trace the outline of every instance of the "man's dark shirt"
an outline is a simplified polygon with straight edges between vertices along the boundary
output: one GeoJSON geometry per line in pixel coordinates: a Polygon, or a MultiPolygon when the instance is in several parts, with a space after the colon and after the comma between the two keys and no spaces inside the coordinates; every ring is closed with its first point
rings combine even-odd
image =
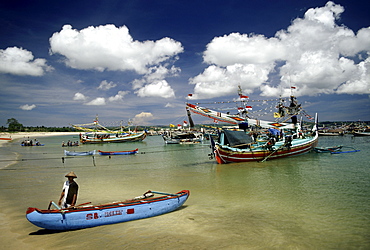
{"type": "Polygon", "coordinates": [[[72,203],[74,194],[78,195],[78,184],[75,182],[71,183],[70,183],[67,196],[66,201],[67,204],[71,204],[72,203]]]}

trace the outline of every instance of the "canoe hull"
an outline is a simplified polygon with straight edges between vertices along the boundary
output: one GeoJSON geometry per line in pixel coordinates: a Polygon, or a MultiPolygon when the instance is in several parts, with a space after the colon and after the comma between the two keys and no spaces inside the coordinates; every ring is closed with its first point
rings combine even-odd
{"type": "Polygon", "coordinates": [[[183,205],[188,198],[190,193],[188,190],[184,190],[174,195],[163,196],[158,198],[152,199],[151,198],[138,200],[133,202],[125,202],[106,205],[84,207],[73,210],[42,210],[35,208],[28,208],[26,215],[27,219],[33,224],[39,227],[51,230],[69,230],[86,228],[123,222],[147,218],[167,213],[175,210],[183,205]]]}
{"type": "Polygon", "coordinates": [[[99,154],[102,155],[123,155],[136,154],[138,151],[138,149],[134,149],[136,150],[126,151],[104,151],[98,150],[99,154]]]}

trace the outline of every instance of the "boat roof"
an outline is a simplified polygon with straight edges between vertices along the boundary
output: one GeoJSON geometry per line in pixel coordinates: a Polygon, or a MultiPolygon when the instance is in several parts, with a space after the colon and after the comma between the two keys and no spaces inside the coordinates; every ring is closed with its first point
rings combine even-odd
{"type": "Polygon", "coordinates": [[[223,130],[223,132],[225,136],[225,144],[229,144],[230,147],[236,147],[234,146],[249,144],[253,142],[253,140],[245,131],[235,130],[223,130]]]}

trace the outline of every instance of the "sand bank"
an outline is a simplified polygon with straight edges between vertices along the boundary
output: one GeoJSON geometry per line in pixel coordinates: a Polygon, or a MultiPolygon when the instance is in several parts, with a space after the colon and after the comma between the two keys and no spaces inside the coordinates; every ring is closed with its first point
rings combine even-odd
{"type": "MultiPolygon", "coordinates": [[[[82,133],[80,132],[18,132],[16,133],[0,133],[0,138],[7,138],[11,138],[11,141],[19,139],[24,138],[36,138],[48,136],[55,136],[70,135],[74,135],[82,133]]],[[[0,147],[4,145],[5,143],[10,142],[9,140],[2,140],[0,139],[0,147]]]]}

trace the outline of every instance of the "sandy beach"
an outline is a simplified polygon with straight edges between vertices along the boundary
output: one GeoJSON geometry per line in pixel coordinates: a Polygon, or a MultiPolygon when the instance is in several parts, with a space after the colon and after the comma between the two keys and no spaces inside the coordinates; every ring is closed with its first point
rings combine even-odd
{"type": "MultiPolygon", "coordinates": [[[[7,144],[16,140],[20,140],[24,138],[36,138],[38,139],[44,137],[53,136],[74,135],[81,133],[79,132],[18,132],[16,133],[0,133],[0,138],[9,138],[12,140],[8,140],[0,139],[0,148],[7,144]]],[[[14,153],[13,154],[9,154],[5,155],[2,156],[2,161],[0,161],[0,169],[8,166],[14,163],[17,159],[17,155],[18,154],[14,153]]]]}
{"type": "MultiPolygon", "coordinates": [[[[78,134],[81,132],[24,132],[10,133],[6,133],[2,132],[4,133],[0,133],[0,138],[11,138],[11,140],[16,140],[22,138],[36,138],[48,136],[53,136],[72,135],[78,134]]],[[[9,140],[0,140],[0,146],[1,146],[5,145],[3,144],[9,142],[9,140]]]]}

